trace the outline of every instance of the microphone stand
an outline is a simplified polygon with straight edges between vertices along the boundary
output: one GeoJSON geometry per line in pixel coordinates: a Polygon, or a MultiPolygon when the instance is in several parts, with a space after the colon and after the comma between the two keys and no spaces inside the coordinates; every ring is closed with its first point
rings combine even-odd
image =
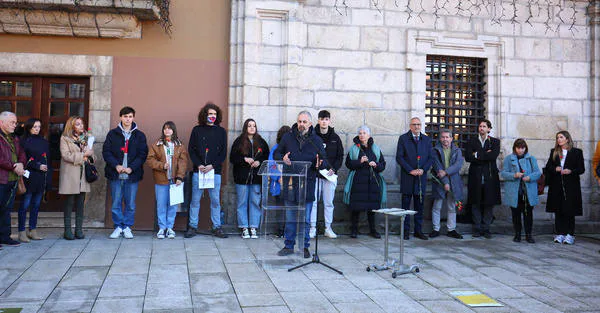
{"type": "MultiPolygon", "coordinates": [[[[318,248],[319,234],[318,230],[315,235],[315,250],[312,257],[312,260],[303,264],[288,269],[288,273],[289,272],[308,265],[313,263],[320,264],[336,272],[341,275],[343,275],[343,272],[323,262],[321,262],[318,253],[318,248]]],[[[319,204],[318,198],[321,193],[320,186],[318,179],[319,179],[317,175],[316,187],[315,185],[316,191],[316,199],[317,207],[312,209],[317,209],[317,229],[319,225],[324,225],[324,220],[319,220],[320,215],[318,210],[319,204]]],[[[316,166],[317,174],[319,169],[319,154],[317,154],[317,162],[316,166]]],[[[309,138],[309,142],[311,142],[316,148],[316,145],[309,138]]],[[[306,224],[304,230],[306,233],[306,224]]],[[[318,147],[316,151],[319,151],[318,147]]]]}

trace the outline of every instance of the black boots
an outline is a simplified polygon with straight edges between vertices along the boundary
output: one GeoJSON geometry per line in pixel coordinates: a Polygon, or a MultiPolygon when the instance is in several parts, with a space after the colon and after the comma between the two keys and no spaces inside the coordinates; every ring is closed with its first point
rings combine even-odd
{"type": "Polygon", "coordinates": [[[85,237],[82,228],[84,216],[83,218],[83,207],[78,207],[76,211],[75,231],[75,238],[78,239],[84,239],[85,237]]]}
{"type": "Polygon", "coordinates": [[[68,205],[67,205],[64,210],[64,238],[67,240],[74,240],[74,238],[73,234],[71,230],[71,210],[72,208],[68,205]]]}

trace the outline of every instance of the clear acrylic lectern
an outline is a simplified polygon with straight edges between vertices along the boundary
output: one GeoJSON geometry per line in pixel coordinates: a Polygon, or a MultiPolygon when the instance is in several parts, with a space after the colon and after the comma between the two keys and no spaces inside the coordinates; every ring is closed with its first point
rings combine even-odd
{"type": "Polygon", "coordinates": [[[262,187],[261,206],[262,214],[259,239],[251,244],[259,264],[265,268],[286,267],[302,259],[303,255],[305,224],[306,182],[307,172],[311,162],[294,161],[288,166],[282,161],[263,161],[258,174],[262,176],[262,187]],[[286,224],[295,224],[296,228],[295,235],[295,254],[285,257],[277,256],[277,252],[284,246],[284,238],[278,238],[277,234],[284,230],[286,224]]]}

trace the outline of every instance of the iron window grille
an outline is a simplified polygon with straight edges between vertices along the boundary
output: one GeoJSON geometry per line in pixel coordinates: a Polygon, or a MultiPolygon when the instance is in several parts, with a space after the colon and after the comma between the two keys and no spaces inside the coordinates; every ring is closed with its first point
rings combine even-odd
{"type": "Polygon", "coordinates": [[[426,132],[435,141],[438,137],[440,129],[449,128],[453,133],[454,138],[461,150],[471,138],[478,135],[478,121],[485,117],[485,66],[486,60],[481,58],[474,58],[434,55],[428,55],[426,63],[426,132]]]}

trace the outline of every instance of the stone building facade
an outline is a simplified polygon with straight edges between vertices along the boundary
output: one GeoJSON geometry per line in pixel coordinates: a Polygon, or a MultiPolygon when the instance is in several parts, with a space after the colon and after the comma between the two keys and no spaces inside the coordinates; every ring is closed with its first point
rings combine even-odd
{"type": "MultiPolygon", "coordinates": [[[[485,116],[493,122],[492,135],[503,140],[498,164],[511,150],[514,139],[521,137],[527,139],[531,152],[543,167],[554,144],[554,136],[558,130],[570,130],[578,148],[583,148],[587,171],[582,177],[584,200],[584,221],[600,221],[597,195],[598,188],[589,169],[592,155],[600,134],[598,127],[600,103],[600,34],[599,1],[567,1],[566,7],[575,8],[576,20],[574,32],[564,25],[556,30],[558,20],[552,7],[551,30],[547,30],[545,16],[547,8],[538,8],[543,13],[533,17],[530,25],[523,22],[512,24],[508,16],[494,23],[486,9],[472,16],[455,14],[453,9],[436,17],[430,12],[435,1],[425,0],[421,2],[425,10],[419,17],[408,18],[405,1],[382,1],[360,0],[346,1],[348,7],[335,0],[292,0],[270,1],[247,0],[232,2],[229,111],[229,137],[231,142],[240,132],[243,121],[250,117],[257,119],[260,132],[268,135],[271,145],[275,140],[275,133],[282,124],[292,125],[299,110],[309,110],[315,114],[322,109],[328,109],[333,115],[333,125],[348,148],[359,125],[366,124],[371,127],[375,141],[380,145],[388,162],[384,174],[389,186],[391,205],[399,205],[399,170],[395,160],[397,137],[407,131],[410,117],[417,116],[424,120],[426,112],[426,60],[428,55],[437,55],[482,58],[486,61],[486,81],[485,116]]],[[[551,215],[544,213],[544,204],[536,208],[536,219],[551,220],[551,215]]],[[[496,210],[496,217],[508,217],[510,209],[496,210]]],[[[337,208],[336,219],[344,219],[345,213],[341,204],[337,208]]],[[[517,0],[519,12],[526,12],[525,3],[517,0]]],[[[453,0],[446,7],[455,8],[458,2],[453,0]]]]}

